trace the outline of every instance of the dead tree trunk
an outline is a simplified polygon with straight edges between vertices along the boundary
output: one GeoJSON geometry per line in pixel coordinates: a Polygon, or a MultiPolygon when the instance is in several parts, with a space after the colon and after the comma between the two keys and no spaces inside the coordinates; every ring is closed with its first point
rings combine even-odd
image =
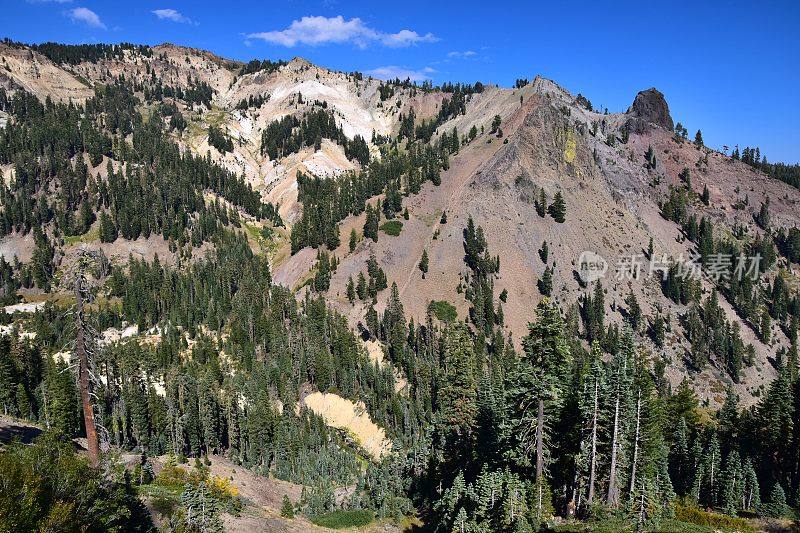
{"type": "Polygon", "coordinates": [[[543,510],[542,508],[543,466],[544,461],[543,456],[543,436],[544,414],[544,400],[540,397],[538,401],[537,423],[536,432],[536,482],[538,486],[537,505],[537,516],[541,517],[543,510]]]}
{"type": "Polygon", "coordinates": [[[618,392],[615,402],[614,420],[613,427],[611,453],[610,472],[607,499],[606,504],[615,508],[618,502],[617,473],[616,474],[617,466],[618,438],[619,410],[619,394],[618,392]]]}
{"type": "Polygon", "coordinates": [[[641,388],[638,392],[636,414],[636,424],[634,446],[632,467],[629,494],[632,499],[633,496],[637,472],[637,466],[639,445],[640,425],[641,401],[641,388]]]}
{"type": "Polygon", "coordinates": [[[538,401],[537,424],[535,436],[536,442],[535,444],[536,448],[536,481],[540,480],[543,472],[543,435],[544,413],[544,401],[540,398],[538,401]]]}
{"type": "Polygon", "coordinates": [[[599,382],[597,378],[595,378],[595,385],[592,426],[591,447],[590,465],[589,484],[587,501],[589,505],[593,503],[596,477],[596,463],[597,441],[598,404],[599,398],[599,382]]]}
{"type": "Polygon", "coordinates": [[[79,386],[81,395],[84,417],[84,422],[87,441],[87,447],[90,461],[93,466],[99,465],[100,453],[98,436],[94,418],[94,411],[91,398],[89,367],[89,360],[86,348],[82,285],[83,277],[80,273],[77,277],[75,290],[76,298],[76,352],[79,364],[79,386]]]}

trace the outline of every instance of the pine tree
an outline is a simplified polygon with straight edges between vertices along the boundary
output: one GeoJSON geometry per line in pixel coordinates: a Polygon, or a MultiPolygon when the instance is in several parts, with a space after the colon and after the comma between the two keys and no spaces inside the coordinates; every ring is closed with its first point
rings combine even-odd
{"type": "Polygon", "coordinates": [[[376,243],[378,239],[379,219],[379,211],[377,211],[368,203],[366,210],[366,219],[364,225],[363,231],[365,238],[370,238],[376,243]]]}
{"type": "Polygon", "coordinates": [[[537,201],[535,201],[535,208],[537,213],[541,218],[545,217],[547,210],[547,196],[543,187],[539,191],[539,197],[537,201]]]}
{"type": "Polygon", "coordinates": [[[498,130],[500,126],[502,121],[500,116],[499,115],[495,115],[492,121],[491,125],[490,134],[494,134],[499,131],[498,130]]]}
{"type": "Polygon", "coordinates": [[[734,389],[729,387],[724,403],[717,413],[719,437],[724,447],[723,452],[728,453],[736,449],[739,435],[739,431],[741,424],[738,406],[739,399],[734,389]]]}
{"type": "Polygon", "coordinates": [[[701,460],[704,477],[701,483],[700,501],[705,505],[712,507],[717,506],[720,491],[721,481],[721,454],[719,442],[716,433],[712,431],[702,457],[701,460]]]}
{"type": "Polygon", "coordinates": [[[705,185],[701,196],[701,200],[704,205],[708,206],[710,202],[710,192],[707,185],[705,185]]]}
{"type": "Polygon", "coordinates": [[[602,366],[602,354],[599,342],[592,342],[590,357],[586,365],[586,376],[584,380],[584,387],[579,408],[584,425],[585,436],[583,440],[587,448],[584,452],[587,457],[587,490],[586,501],[589,506],[595,502],[595,497],[597,484],[598,452],[600,433],[600,407],[601,396],[605,388],[605,376],[602,366]]]}
{"type": "Polygon", "coordinates": [[[694,142],[697,147],[699,148],[704,146],[704,143],[702,135],[701,130],[698,129],[696,133],[694,142]]]}
{"type": "Polygon", "coordinates": [[[185,489],[180,498],[182,506],[185,510],[184,522],[189,529],[206,533],[214,533],[223,531],[223,527],[222,522],[219,516],[219,506],[211,492],[205,481],[202,481],[196,485],[187,484],[185,489]]]}
{"type": "Polygon", "coordinates": [[[641,308],[639,305],[635,295],[631,288],[625,302],[628,307],[627,311],[628,315],[628,319],[632,329],[635,331],[639,330],[641,323],[642,315],[641,308]]]}
{"type": "Polygon", "coordinates": [[[652,145],[648,145],[648,148],[645,154],[646,163],[645,167],[649,169],[655,169],[657,165],[656,157],[652,145]]]}
{"type": "Polygon", "coordinates": [[[538,252],[540,258],[543,263],[547,264],[548,260],[548,256],[549,254],[547,241],[543,241],[542,245],[538,252]]]}
{"type": "Polygon", "coordinates": [[[537,492],[534,496],[536,503],[535,515],[542,516],[546,500],[542,495],[546,489],[545,468],[549,462],[550,451],[554,444],[551,440],[553,426],[558,417],[564,401],[564,390],[568,382],[571,362],[571,352],[564,334],[564,324],[558,309],[548,298],[543,298],[536,309],[536,321],[529,325],[529,333],[523,340],[524,357],[518,360],[516,369],[511,372],[507,403],[512,410],[512,416],[508,429],[510,433],[509,438],[516,443],[514,456],[521,465],[534,465],[534,477],[537,492]]]}
{"type": "Polygon", "coordinates": [[[761,310],[760,322],[759,327],[759,335],[763,343],[768,344],[770,343],[771,335],[771,317],[767,308],[766,307],[761,310]]]}
{"type": "Polygon", "coordinates": [[[118,235],[117,229],[109,215],[104,210],[100,215],[100,225],[99,229],[101,242],[108,243],[114,242],[117,239],[118,235]]]}
{"type": "Polygon", "coordinates": [[[566,207],[563,197],[560,191],[557,191],[554,197],[553,203],[547,208],[549,213],[557,223],[562,223],[565,221],[566,207]]]}
{"type": "Polygon", "coordinates": [[[630,332],[626,331],[623,337],[623,344],[615,353],[608,368],[609,395],[608,416],[611,421],[609,440],[610,444],[609,457],[609,473],[606,500],[606,504],[612,507],[616,507],[620,504],[622,484],[622,466],[624,462],[624,452],[623,445],[625,436],[623,429],[628,423],[628,409],[631,404],[630,398],[632,378],[631,373],[633,369],[633,355],[634,347],[630,332]]]}
{"type": "Polygon", "coordinates": [[[36,282],[37,286],[47,292],[49,292],[54,272],[54,267],[53,262],[55,254],[55,249],[46,236],[37,225],[34,229],[34,249],[31,260],[31,266],[33,277],[36,282]]]}
{"type": "Polygon", "coordinates": [[[549,267],[545,267],[542,277],[538,280],[537,285],[540,293],[545,296],[550,296],[552,292],[552,269],[549,267]]]}
{"type": "Polygon", "coordinates": [[[357,242],[357,236],[355,228],[352,228],[351,231],[349,239],[349,251],[352,252],[355,250],[357,242]]]}
{"type": "Polygon", "coordinates": [[[438,411],[441,422],[441,430],[445,443],[447,462],[462,468],[470,462],[473,434],[477,410],[477,381],[472,344],[468,329],[464,323],[460,322],[450,325],[444,333],[443,344],[443,357],[441,386],[437,396],[439,407],[438,411]]]}
{"type": "Polygon", "coordinates": [[[769,231],[771,222],[771,217],[769,208],[770,204],[769,198],[767,198],[766,201],[761,203],[760,209],[758,214],[754,218],[756,222],[760,227],[766,231],[769,231]]]}
{"type": "Polygon", "coordinates": [[[291,502],[287,495],[284,495],[283,497],[281,509],[281,515],[283,518],[292,519],[294,518],[294,507],[291,502]]]}
{"type": "Polygon", "coordinates": [[[14,362],[6,346],[2,346],[0,350],[0,406],[4,415],[10,415],[16,413],[18,401],[15,398],[13,393],[16,381],[14,362]]]}
{"type": "Polygon", "coordinates": [[[743,477],[744,489],[742,492],[742,497],[741,508],[745,510],[755,510],[761,507],[760,488],[758,478],[750,458],[746,458],[743,463],[743,477]]]}
{"type": "Polygon", "coordinates": [[[767,471],[776,472],[781,472],[792,459],[792,441],[786,437],[794,433],[794,406],[792,390],[787,369],[781,366],[778,371],[778,377],[772,382],[756,408],[756,418],[758,422],[760,447],[765,459],[764,467],[767,471]]]}
{"type": "Polygon", "coordinates": [[[721,486],[720,505],[725,513],[732,516],[736,516],[744,493],[744,484],[742,468],[738,451],[731,451],[726,459],[725,466],[721,474],[721,486]]]}
{"type": "Polygon", "coordinates": [[[781,518],[788,515],[789,509],[787,504],[785,492],[781,484],[776,482],[771,489],[768,501],[760,507],[760,513],[771,518],[781,518]]]}
{"type": "Polygon", "coordinates": [[[422,274],[423,279],[425,279],[425,275],[427,274],[429,265],[429,261],[428,256],[427,249],[423,249],[423,252],[418,266],[422,274]]]}
{"type": "Polygon", "coordinates": [[[357,296],[360,300],[364,300],[368,297],[367,282],[364,273],[360,271],[357,278],[356,291],[357,296]]]}
{"type": "Polygon", "coordinates": [[[653,320],[653,323],[651,327],[651,337],[653,341],[658,348],[663,348],[665,340],[665,325],[663,317],[658,313],[653,320]]]}
{"type": "Polygon", "coordinates": [[[352,276],[348,277],[348,281],[346,289],[347,298],[351,305],[353,305],[355,301],[356,297],[356,292],[352,276]]]}
{"type": "Polygon", "coordinates": [[[695,474],[694,469],[694,462],[690,453],[689,444],[689,436],[685,418],[680,417],[675,430],[672,447],[669,456],[669,472],[670,476],[675,482],[675,488],[677,493],[682,496],[689,494],[691,491],[695,474]]]}

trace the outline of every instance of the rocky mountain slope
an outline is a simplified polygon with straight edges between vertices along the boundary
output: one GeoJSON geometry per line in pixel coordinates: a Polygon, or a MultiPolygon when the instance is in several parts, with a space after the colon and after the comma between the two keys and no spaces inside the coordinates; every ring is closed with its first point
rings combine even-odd
{"type": "MultiPolygon", "coordinates": [[[[655,262],[645,256],[651,237],[654,256],[689,257],[696,247],[680,224],[661,216],[671,188],[689,191],[688,211],[713,222],[715,237],[740,235],[742,243],[764,234],[753,218],[768,199],[772,230],[800,224],[800,191],[718,151],[678,138],[665,98],[655,88],[639,93],[626,113],[600,113],[553,82],[539,77],[516,89],[487,86],[466,96],[464,112],[449,116],[434,131],[432,143],[455,130],[466,142],[452,155],[438,187],[426,181],[419,192],[402,199],[409,216],[397,237],[381,232],[377,242],[362,238],[366,214],[345,217],[340,226],[341,244],[333,252],[339,261],[326,293],[327,300],[347,316],[353,327],[365,322],[369,304],[348,302],[347,280],[357,278],[372,253],[398,291],[407,317],[425,324],[430,301],[449,301],[463,319],[471,306],[464,293],[470,273],[464,262],[463,231],[470,216],[483,230],[490,254],[500,258],[500,269],[493,282],[496,295],[507,290],[502,329],[517,342],[523,337],[536,305],[543,296],[536,284],[552,269],[552,295],[566,313],[593,289],[578,277],[579,256],[586,250],[601,255],[610,267],[604,280],[606,323],[622,324],[630,293],[635,296],[646,324],[638,332],[652,359],[667,361],[667,377],[674,388],[687,375],[702,398],[718,405],[731,378],[720,360],[698,368],[690,362],[691,344],[679,322],[689,309],[665,296],[660,278],[649,274],[655,262]],[[563,224],[536,212],[542,190],[549,204],[558,192],[567,207],[563,224]],[[617,279],[616,267],[633,253],[643,269],[635,279],[617,279]],[[657,315],[669,320],[664,346],[657,346],[646,333],[657,315]],[[425,277],[418,266],[425,251],[430,263],[425,277]],[[348,239],[352,229],[358,234],[358,245],[351,252],[348,239]],[[491,133],[494,117],[500,117],[501,133],[491,133]],[[545,262],[539,251],[545,241],[550,252],[545,262]],[[690,183],[679,177],[684,168],[690,169],[690,183]],[[473,127],[475,139],[464,139],[473,127]],[[708,190],[707,206],[700,198],[708,190]]],[[[327,138],[318,146],[305,146],[283,157],[271,158],[261,150],[262,133],[275,121],[321,107],[330,111],[346,139],[365,138],[372,158],[382,157],[377,139],[395,137],[412,109],[418,121],[435,117],[451,93],[327,70],[301,59],[251,67],[199,50],[164,44],[143,53],[135,49],[93,61],[55,62],[42,53],[23,46],[0,44],[0,85],[12,93],[20,88],[42,99],[82,102],[94,95],[94,87],[120,77],[152,90],[156,84],[187,90],[203,85],[211,90],[206,102],[174,99],[188,126],[171,134],[183,149],[212,159],[249,182],[265,200],[275,204],[287,227],[272,232],[268,246],[275,280],[298,289],[315,273],[317,252],[309,247],[290,255],[288,235],[304,209],[298,200],[297,173],[330,178],[361,170],[362,164],[347,155],[341,143],[327,138]],[[233,143],[228,151],[210,145],[209,128],[219,128],[233,143]]],[[[718,300],[727,320],[740,326],[742,340],[754,348],[753,364],[745,365],[736,388],[748,404],[775,375],[773,360],[791,344],[783,329],[773,324],[769,340],[721,294],[718,300]]],[[[159,237],[142,242],[120,242],[103,246],[112,257],[124,258],[132,251],[170,256],[159,237]]],[[[0,243],[4,256],[30,257],[30,246],[22,236],[9,235],[0,243]]],[[[798,265],[781,258],[765,279],[773,279],[779,270],[796,292],[798,265]]],[[[378,293],[376,310],[384,311],[390,290],[378,293]]],[[[704,300],[714,287],[707,278],[702,283],[704,300]]],[[[12,166],[2,168],[6,181],[15,178],[12,166]]],[[[104,162],[96,167],[97,176],[105,175],[104,162]]]]}

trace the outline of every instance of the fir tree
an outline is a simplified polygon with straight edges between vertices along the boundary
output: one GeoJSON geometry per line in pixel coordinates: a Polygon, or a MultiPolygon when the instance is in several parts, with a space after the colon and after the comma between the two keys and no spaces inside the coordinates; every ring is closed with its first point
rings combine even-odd
{"type": "Polygon", "coordinates": [[[550,461],[550,451],[555,443],[551,442],[553,427],[558,418],[564,399],[564,389],[567,383],[571,361],[571,353],[564,334],[563,321],[557,308],[548,298],[544,298],[536,308],[536,321],[529,325],[529,334],[523,340],[524,358],[520,359],[510,378],[507,402],[512,410],[509,438],[515,443],[514,458],[522,465],[533,465],[536,485],[535,504],[537,516],[542,516],[544,507],[547,503],[544,494],[548,488],[544,469],[550,461]]]}
{"type": "Polygon", "coordinates": [[[291,502],[287,495],[284,495],[283,497],[281,509],[281,515],[283,518],[292,519],[294,518],[294,507],[291,502]]]}
{"type": "Polygon", "coordinates": [[[424,280],[426,275],[428,271],[429,261],[428,256],[427,249],[423,249],[423,252],[418,266],[422,274],[424,280]]]}
{"type": "Polygon", "coordinates": [[[545,296],[550,296],[552,292],[552,269],[549,267],[545,267],[542,277],[538,280],[537,285],[540,293],[545,296]]]}
{"type": "Polygon", "coordinates": [[[442,384],[437,396],[441,423],[441,430],[447,451],[446,462],[452,465],[457,465],[462,468],[471,461],[471,450],[477,407],[477,381],[472,344],[466,325],[459,322],[449,326],[444,334],[443,345],[443,367],[442,384]]]}
{"type": "Polygon", "coordinates": [[[347,298],[351,305],[353,305],[355,301],[356,297],[356,293],[355,286],[353,281],[352,276],[348,277],[348,281],[346,289],[347,298]]]}
{"type": "Polygon", "coordinates": [[[704,143],[702,135],[701,130],[697,130],[694,141],[695,145],[699,148],[704,146],[704,143]]]}
{"type": "Polygon", "coordinates": [[[369,203],[366,209],[366,219],[364,225],[363,231],[365,238],[370,238],[377,243],[378,238],[379,220],[379,212],[374,209],[369,203]]]}
{"type": "Polygon", "coordinates": [[[787,516],[789,511],[786,498],[785,492],[780,483],[775,483],[772,488],[767,502],[761,505],[760,513],[771,518],[781,518],[787,516]]]}
{"type": "Polygon", "coordinates": [[[547,208],[549,213],[557,223],[562,223],[565,221],[566,207],[563,197],[560,191],[557,191],[554,197],[553,203],[547,208]]]}

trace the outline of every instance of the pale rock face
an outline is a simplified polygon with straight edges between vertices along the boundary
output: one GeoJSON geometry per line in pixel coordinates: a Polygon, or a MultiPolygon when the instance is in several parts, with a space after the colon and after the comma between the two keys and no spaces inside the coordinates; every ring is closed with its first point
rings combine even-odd
{"type": "Polygon", "coordinates": [[[314,392],[305,396],[303,404],[316,414],[322,417],[329,426],[348,432],[357,442],[376,462],[391,451],[391,443],[387,438],[384,429],[376,425],[371,419],[362,402],[356,403],[332,393],[314,392]]]}

